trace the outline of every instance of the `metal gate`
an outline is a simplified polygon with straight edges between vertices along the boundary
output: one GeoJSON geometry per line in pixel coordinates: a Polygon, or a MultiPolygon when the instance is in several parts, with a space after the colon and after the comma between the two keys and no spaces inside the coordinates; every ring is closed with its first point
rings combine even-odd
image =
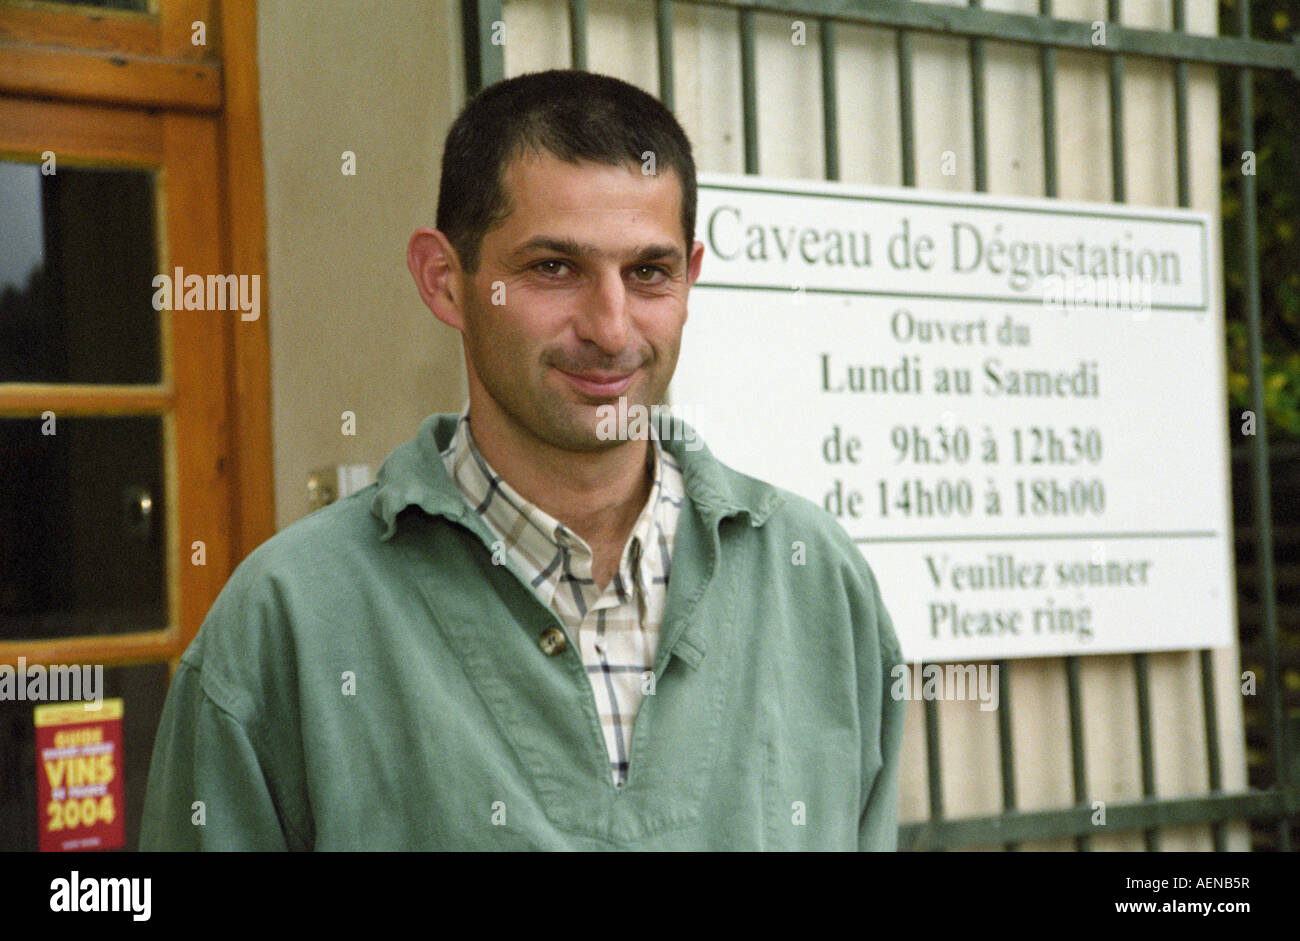
{"type": "MultiPolygon", "coordinates": [[[[985,42],[1030,46],[1038,51],[1042,99],[1044,197],[1058,197],[1056,51],[1073,50],[1105,57],[1108,67],[1110,150],[1113,202],[1126,202],[1123,97],[1126,58],[1144,58],[1169,64],[1173,72],[1178,206],[1191,206],[1188,134],[1188,69],[1193,62],[1230,70],[1235,81],[1242,151],[1254,151],[1253,82],[1258,71],[1269,81],[1296,82],[1300,77],[1300,34],[1292,44],[1251,40],[1247,0],[1237,0],[1235,36],[1186,33],[1186,0],[1173,0],[1170,30],[1137,29],[1120,25],[1121,0],[1107,0],[1104,44],[1096,44],[1094,23],[1053,18],[1053,0],[1038,0],[1038,15],[988,11],[976,0],[963,7],[916,0],[644,0],[653,4],[660,100],[674,110],[673,20],[675,8],[692,5],[724,8],[735,12],[740,59],[745,173],[759,174],[755,17],[766,13],[800,18],[817,25],[820,53],[825,177],[839,180],[839,125],[836,67],[836,26],[841,23],[890,29],[895,34],[899,97],[898,132],[902,156],[901,186],[915,186],[916,170],[912,37],[927,34],[966,39],[970,72],[974,189],[987,191],[987,139],[985,127],[985,42]]],[[[1257,648],[1264,661],[1264,713],[1271,784],[1238,792],[1224,792],[1211,650],[1200,650],[1201,703],[1207,744],[1207,795],[1181,798],[1157,798],[1147,654],[1133,654],[1143,799],[1106,804],[1106,831],[1142,831],[1147,850],[1158,850],[1161,827],[1211,824],[1215,850],[1226,849],[1225,822],[1243,820],[1275,827],[1277,849],[1291,850],[1290,822],[1300,820],[1300,718],[1284,718],[1278,635],[1278,614],[1262,366],[1261,296],[1257,244],[1257,184],[1254,175],[1243,175],[1240,242],[1249,340],[1251,395],[1258,428],[1249,445],[1250,487],[1261,638],[1257,648]]],[[[1088,850],[1094,809],[1087,795],[1079,657],[1064,657],[1074,804],[1053,810],[1017,810],[1010,712],[1010,662],[1000,661],[999,747],[1003,813],[953,819],[944,814],[937,703],[924,701],[930,820],[900,827],[900,849],[941,849],[1002,844],[1008,850],[1027,840],[1073,838],[1078,850],[1088,850]]],[[[507,0],[463,0],[468,93],[506,77],[501,31],[507,0]]],[[[572,68],[587,69],[588,0],[567,0],[572,68]]]]}

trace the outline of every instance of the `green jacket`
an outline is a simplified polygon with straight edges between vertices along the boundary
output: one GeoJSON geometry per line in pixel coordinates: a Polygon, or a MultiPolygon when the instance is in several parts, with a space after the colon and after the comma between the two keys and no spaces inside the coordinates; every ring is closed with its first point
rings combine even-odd
{"type": "Polygon", "coordinates": [[[552,657],[539,647],[539,635],[560,623],[499,551],[493,562],[492,536],[446,473],[438,454],[450,442],[456,415],[433,415],[386,460],[374,484],[297,522],[258,547],[231,575],[174,676],[161,720],[149,775],[141,849],[230,849],[609,850],[895,849],[897,832],[897,782],[905,703],[889,696],[891,667],[903,661],[872,571],[842,528],[815,504],[726,468],[696,438],[690,451],[680,435],[664,443],[683,468],[687,493],[674,548],[667,608],[653,674],[634,726],[627,785],[615,790],[589,681],[574,643],[552,657]]]}

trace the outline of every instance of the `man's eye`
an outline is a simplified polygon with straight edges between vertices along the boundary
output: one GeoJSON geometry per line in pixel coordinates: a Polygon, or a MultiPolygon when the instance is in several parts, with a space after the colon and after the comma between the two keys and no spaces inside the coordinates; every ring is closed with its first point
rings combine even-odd
{"type": "Polygon", "coordinates": [[[534,267],[546,275],[558,275],[562,273],[559,269],[567,269],[567,264],[563,261],[551,259],[539,263],[534,267]]]}
{"type": "Polygon", "coordinates": [[[657,266],[649,265],[641,265],[633,269],[634,276],[637,280],[649,283],[655,280],[661,275],[667,278],[667,273],[664,269],[657,266]]]}

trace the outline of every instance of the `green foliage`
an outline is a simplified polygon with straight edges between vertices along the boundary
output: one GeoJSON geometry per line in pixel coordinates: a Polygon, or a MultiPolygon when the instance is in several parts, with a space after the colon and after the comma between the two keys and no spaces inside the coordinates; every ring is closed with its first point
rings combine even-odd
{"type": "MultiPolygon", "coordinates": [[[[1300,81],[1285,72],[1259,71],[1254,78],[1253,115],[1260,299],[1264,414],[1270,438],[1300,438],[1300,198],[1295,184],[1300,175],[1300,81]]],[[[1237,77],[1233,69],[1221,69],[1222,197],[1229,403],[1235,426],[1239,428],[1241,412],[1252,408],[1247,318],[1245,232],[1242,203],[1245,178],[1237,77]]],[[[1289,43],[1300,28],[1300,0],[1249,0],[1252,39],[1289,43]]],[[[1247,0],[1220,0],[1220,34],[1238,35],[1238,3],[1247,0]]]]}

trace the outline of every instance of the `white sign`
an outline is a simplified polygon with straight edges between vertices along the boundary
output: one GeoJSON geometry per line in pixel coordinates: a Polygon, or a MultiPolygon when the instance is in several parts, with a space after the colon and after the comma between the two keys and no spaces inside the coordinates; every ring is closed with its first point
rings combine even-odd
{"type": "Polygon", "coordinates": [[[1234,618],[1223,336],[1205,213],[707,174],[700,179],[696,236],[707,246],[703,269],[694,289],[670,401],[725,464],[803,495],[835,515],[872,564],[908,661],[946,661],[1230,646],[1234,618]]]}

